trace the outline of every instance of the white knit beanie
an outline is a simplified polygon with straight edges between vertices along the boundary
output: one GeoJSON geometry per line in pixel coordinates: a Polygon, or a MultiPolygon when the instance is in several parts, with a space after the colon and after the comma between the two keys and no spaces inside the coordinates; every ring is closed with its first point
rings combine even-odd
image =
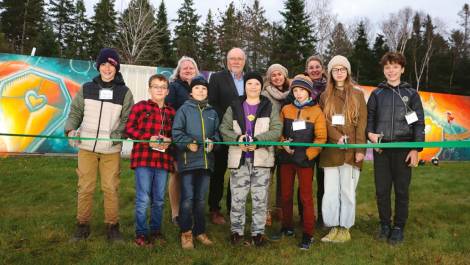
{"type": "Polygon", "coordinates": [[[328,64],[328,73],[330,76],[332,70],[334,66],[342,66],[346,68],[347,68],[348,74],[350,77],[351,73],[351,67],[350,63],[347,58],[341,55],[337,55],[333,57],[328,64]]]}
{"type": "Polygon", "coordinates": [[[285,67],[280,64],[272,64],[267,70],[266,77],[269,82],[271,82],[271,74],[276,70],[281,72],[284,76],[287,81],[288,77],[288,71],[285,67]]]}

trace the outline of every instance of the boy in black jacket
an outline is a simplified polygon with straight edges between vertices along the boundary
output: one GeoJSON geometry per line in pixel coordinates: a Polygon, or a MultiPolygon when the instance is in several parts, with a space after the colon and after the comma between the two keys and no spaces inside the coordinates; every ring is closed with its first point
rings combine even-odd
{"type": "MultiPolygon", "coordinates": [[[[374,143],[383,142],[424,142],[424,113],[420,97],[417,91],[408,84],[399,80],[404,71],[405,59],[402,54],[389,52],[382,57],[381,64],[387,81],[380,84],[371,94],[367,104],[368,114],[367,135],[370,141],[374,143]]],[[[411,177],[411,167],[418,166],[418,153],[422,148],[389,148],[385,149],[374,149],[374,169],[377,203],[380,220],[380,230],[378,236],[379,241],[387,239],[390,244],[401,243],[404,239],[404,228],[408,216],[409,188],[411,177]],[[393,229],[391,225],[391,189],[393,184],[395,195],[395,211],[393,229]]]]}

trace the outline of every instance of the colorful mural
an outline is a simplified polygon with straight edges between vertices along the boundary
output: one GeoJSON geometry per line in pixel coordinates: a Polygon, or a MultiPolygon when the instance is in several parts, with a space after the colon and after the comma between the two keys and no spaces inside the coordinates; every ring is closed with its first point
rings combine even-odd
{"type": "MultiPolygon", "coordinates": [[[[63,129],[72,99],[79,89],[81,84],[97,74],[92,62],[40,57],[34,57],[10,54],[0,54],[0,132],[16,134],[35,134],[59,136],[63,136],[63,129]]],[[[60,139],[52,139],[0,136],[0,152],[74,152],[75,150],[69,146],[66,140],[60,139]]]]}
{"type": "MultiPolygon", "coordinates": [[[[81,85],[98,75],[93,62],[53,58],[37,57],[0,53],[0,132],[15,134],[38,134],[52,136],[63,136],[63,129],[71,102],[81,85]]],[[[425,112],[426,132],[426,141],[470,140],[470,97],[435,93],[420,92],[425,112]]],[[[70,153],[77,151],[69,146],[66,140],[55,139],[13,137],[0,136],[0,152],[70,153]]],[[[434,157],[444,160],[470,160],[470,149],[446,148],[426,148],[420,155],[421,159],[430,160],[434,157]]],[[[174,69],[157,67],[155,72],[164,74],[168,77],[172,74],[174,69]]],[[[374,87],[363,86],[366,101],[374,87]]],[[[207,79],[211,72],[201,72],[207,79]]]]}

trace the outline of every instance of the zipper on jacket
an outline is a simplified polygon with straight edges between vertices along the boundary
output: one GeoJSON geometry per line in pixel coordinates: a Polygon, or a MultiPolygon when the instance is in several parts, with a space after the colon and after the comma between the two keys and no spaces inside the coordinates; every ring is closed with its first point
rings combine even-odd
{"type": "MultiPolygon", "coordinates": [[[[391,88],[392,90],[392,113],[391,126],[390,137],[390,141],[393,141],[394,122],[395,103],[394,102],[395,94],[393,90],[395,88],[391,88]]],[[[398,90],[398,87],[397,88],[398,90]]]]}
{"type": "Polygon", "coordinates": [[[187,152],[184,152],[184,164],[187,165],[187,152]]]}
{"type": "MultiPolygon", "coordinates": [[[[97,130],[96,134],[96,138],[98,138],[100,128],[101,118],[103,105],[103,101],[100,101],[101,103],[99,117],[97,130]]],[[[94,144],[93,151],[94,153],[95,151],[95,149],[98,141],[96,139],[94,144]]]]}
{"type": "Polygon", "coordinates": [[[205,129],[204,118],[203,120],[202,112],[203,108],[202,110],[198,105],[199,114],[200,114],[202,130],[203,146],[203,154],[205,165],[205,169],[208,169],[208,164],[206,154],[206,146],[205,139],[206,141],[205,129]]]}

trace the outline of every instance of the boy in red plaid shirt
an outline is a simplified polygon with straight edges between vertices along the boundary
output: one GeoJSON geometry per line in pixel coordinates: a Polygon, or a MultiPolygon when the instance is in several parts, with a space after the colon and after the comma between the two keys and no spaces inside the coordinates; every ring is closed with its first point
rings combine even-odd
{"type": "Polygon", "coordinates": [[[175,110],[164,103],[165,97],[169,94],[168,81],[165,76],[157,74],[150,77],[149,82],[149,89],[150,99],[139,102],[133,106],[126,125],[126,133],[129,138],[137,140],[149,140],[157,142],[134,142],[131,156],[131,168],[135,170],[136,200],[135,212],[136,224],[136,236],[135,243],[139,246],[144,246],[147,244],[152,244],[155,239],[164,242],[161,231],[161,227],[164,204],[164,197],[168,173],[174,170],[173,164],[174,160],[172,153],[168,150],[171,140],[172,123],[175,114],[175,110]],[[149,203],[151,207],[150,220],[150,229],[148,229],[146,213],[149,203]]]}

